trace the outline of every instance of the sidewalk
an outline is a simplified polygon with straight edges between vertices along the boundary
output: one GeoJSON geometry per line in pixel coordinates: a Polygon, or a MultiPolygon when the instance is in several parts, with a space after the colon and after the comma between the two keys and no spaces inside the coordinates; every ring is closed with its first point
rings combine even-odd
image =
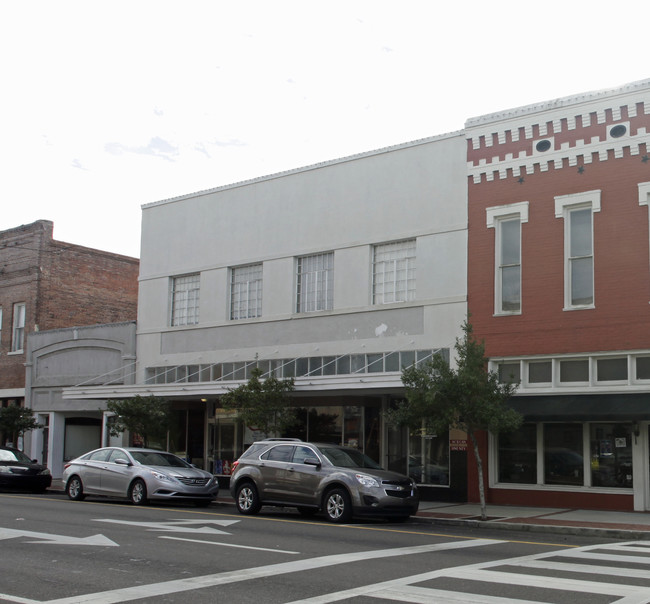
{"type": "MultiPolygon", "coordinates": [[[[480,504],[421,501],[415,520],[448,527],[463,526],[481,529],[494,529],[540,533],[550,533],[570,535],[581,535],[615,539],[638,540],[650,540],[650,513],[568,509],[564,508],[543,508],[487,505],[488,520],[482,522],[480,504]]],[[[222,491],[217,500],[218,504],[234,506],[234,501],[227,492],[222,491]]]]}
{"type": "Polygon", "coordinates": [[[563,508],[543,508],[487,505],[488,520],[481,521],[481,509],[479,504],[457,504],[442,502],[421,502],[416,519],[430,521],[437,525],[456,526],[462,525],[480,528],[493,528],[522,531],[582,535],[620,539],[650,539],[650,513],[571,509],[563,508]]]}

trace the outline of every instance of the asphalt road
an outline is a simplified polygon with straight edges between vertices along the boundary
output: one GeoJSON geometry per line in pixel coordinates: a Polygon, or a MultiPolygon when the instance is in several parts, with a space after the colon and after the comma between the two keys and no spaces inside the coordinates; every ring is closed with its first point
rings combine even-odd
{"type": "Polygon", "coordinates": [[[216,504],[206,509],[167,506],[135,507],[123,501],[107,502],[98,499],[72,503],[63,494],[27,495],[0,493],[0,602],[49,603],[170,602],[226,602],[254,604],[348,602],[465,602],[473,604],[523,601],[596,604],[622,601],[638,604],[650,601],[650,541],[601,543],[589,538],[519,534],[457,528],[450,530],[420,522],[397,523],[366,521],[334,526],[318,518],[304,519],[291,510],[264,509],[255,517],[240,516],[232,506],[216,504]]]}

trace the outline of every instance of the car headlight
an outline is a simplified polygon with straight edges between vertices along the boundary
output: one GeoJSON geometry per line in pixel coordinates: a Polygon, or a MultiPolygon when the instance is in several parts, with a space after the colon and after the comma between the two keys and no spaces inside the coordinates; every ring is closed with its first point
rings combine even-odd
{"type": "Polygon", "coordinates": [[[50,471],[47,467],[39,472],[39,475],[50,475],[50,471]]]}
{"type": "Polygon", "coordinates": [[[9,466],[0,466],[0,473],[11,473],[11,470],[9,466]]]}
{"type": "Polygon", "coordinates": [[[175,480],[171,477],[163,473],[157,471],[151,470],[150,469],[150,473],[155,479],[165,481],[172,481],[175,480]]]}
{"type": "Polygon", "coordinates": [[[380,486],[377,480],[369,475],[357,473],[355,477],[359,483],[366,487],[378,487],[380,486]]]}

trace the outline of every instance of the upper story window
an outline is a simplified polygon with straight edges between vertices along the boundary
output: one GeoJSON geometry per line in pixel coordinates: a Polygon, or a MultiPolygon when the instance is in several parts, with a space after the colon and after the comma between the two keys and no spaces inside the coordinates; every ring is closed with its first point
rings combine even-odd
{"type": "Polygon", "coordinates": [[[374,246],[373,267],[373,304],[383,304],[415,300],[416,286],[416,239],[378,245],[374,246]]]}
{"type": "Polygon", "coordinates": [[[487,208],[487,227],[495,229],[495,314],[517,314],[521,312],[521,225],[528,221],[528,201],[487,208]]]}
{"type": "Polygon", "coordinates": [[[25,325],[26,307],[25,303],[17,303],[13,305],[13,326],[12,333],[11,352],[23,352],[25,341],[25,325]]]}
{"type": "Polygon", "coordinates": [[[593,235],[593,213],[600,211],[600,190],[555,197],[555,213],[558,218],[564,218],[565,246],[565,309],[588,308],[594,307],[594,258],[593,235]]]}
{"type": "Polygon", "coordinates": [[[332,252],[297,258],[297,303],[296,307],[298,313],[328,310],[333,309],[333,276],[334,254],[332,252]]]}
{"type": "Polygon", "coordinates": [[[230,301],[230,318],[233,320],[254,318],[262,316],[262,286],[263,264],[258,264],[231,268],[230,301]]]}
{"type": "Polygon", "coordinates": [[[197,324],[199,320],[200,274],[194,274],[181,277],[172,278],[172,285],[171,300],[172,304],[171,313],[171,325],[173,326],[197,324]]]}

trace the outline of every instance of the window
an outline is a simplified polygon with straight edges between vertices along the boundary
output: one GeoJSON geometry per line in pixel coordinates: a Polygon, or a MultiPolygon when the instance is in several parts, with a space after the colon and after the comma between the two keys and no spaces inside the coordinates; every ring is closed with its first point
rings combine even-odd
{"type": "Polygon", "coordinates": [[[199,306],[200,278],[200,274],[195,274],[181,277],[177,277],[172,280],[172,290],[171,294],[172,302],[171,322],[172,326],[197,324],[199,319],[199,306]]]}
{"type": "Polygon", "coordinates": [[[597,359],[597,381],[627,381],[628,375],[628,362],[626,357],[621,358],[605,359],[597,359]]]}
{"type": "Polygon", "coordinates": [[[410,240],[374,246],[373,271],[373,304],[383,304],[415,300],[416,276],[416,240],[410,240]]]}
{"type": "Polygon", "coordinates": [[[13,352],[21,352],[24,350],[25,328],[25,314],[26,308],[25,303],[17,303],[13,305],[13,324],[11,350],[13,352]]]}
{"type": "Polygon", "coordinates": [[[297,269],[297,313],[327,310],[333,309],[333,275],[334,253],[326,253],[298,258],[297,269]]]}
{"type": "Polygon", "coordinates": [[[510,362],[506,363],[498,363],[498,379],[500,383],[505,383],[518,384],[520,380],[520,363],[516,362],[510,362]]]}
{"type": "Polygon", "coordinates": [[[521,311],[521,257],[520,222],[519,218],[501,220],[497,222],[498,259],[497,264],[497,311],[502,313],[517,312],[521,311]]]}
{"type": "Polygon", "coordinates": [[[487,208],[487,227],[495,229],[495,314],[517,314],[521,312],[521,225],[528,221],[528,201],[487,208]]]}
{"type": "Polygon", "coordinates": [[[262,263],[253,265],[234,268],[231,271],[231,313],[230,318],[233,320],[260,317],[262,313],[262,263]]]}
{"type": "Polygon", "coordinates": [[[586,360],[564,360],[560,361],[560,382],[564,383],[581,382],[585,383],[589,382],[589,360],[585,359],[586,360]]]}
{"type": "Polygon", "coordinates": [[[555,209],[556,217],[564,217],[565,224],[565,308],[569,309],[590,307],[594,306],[594,262],[593,239],[593,213],[600,211],[600,191],[589,191],[591,192],[555,197],[555,209]]]}
{"type": "Polygon", "coordinates": [[[531,384],[537,384],[552,383],[552,361],[532,361],[528,363],[528,382],[531,384]]]}
{"type": "Polygon", "coordinates": [[[584,482],[583,433],[583,424],[544,424],[544,484],[577,485],[582,486],[584,482]]]}
{"type": "Polygon", "coordinates": [[[632,424],[612,423],[596,424],[590,424],[590,461],[592,486],[597,486],[623,488],[633,488],[632,463],[632,424]]]}
{"type": "Polygon", "coordinates": [[[500,434],[498,438],[498,470],[499,482],[521,484],[535,484],[537,480],[537,429],[535,424],[523,424],[518,431],[500,434]]]}

